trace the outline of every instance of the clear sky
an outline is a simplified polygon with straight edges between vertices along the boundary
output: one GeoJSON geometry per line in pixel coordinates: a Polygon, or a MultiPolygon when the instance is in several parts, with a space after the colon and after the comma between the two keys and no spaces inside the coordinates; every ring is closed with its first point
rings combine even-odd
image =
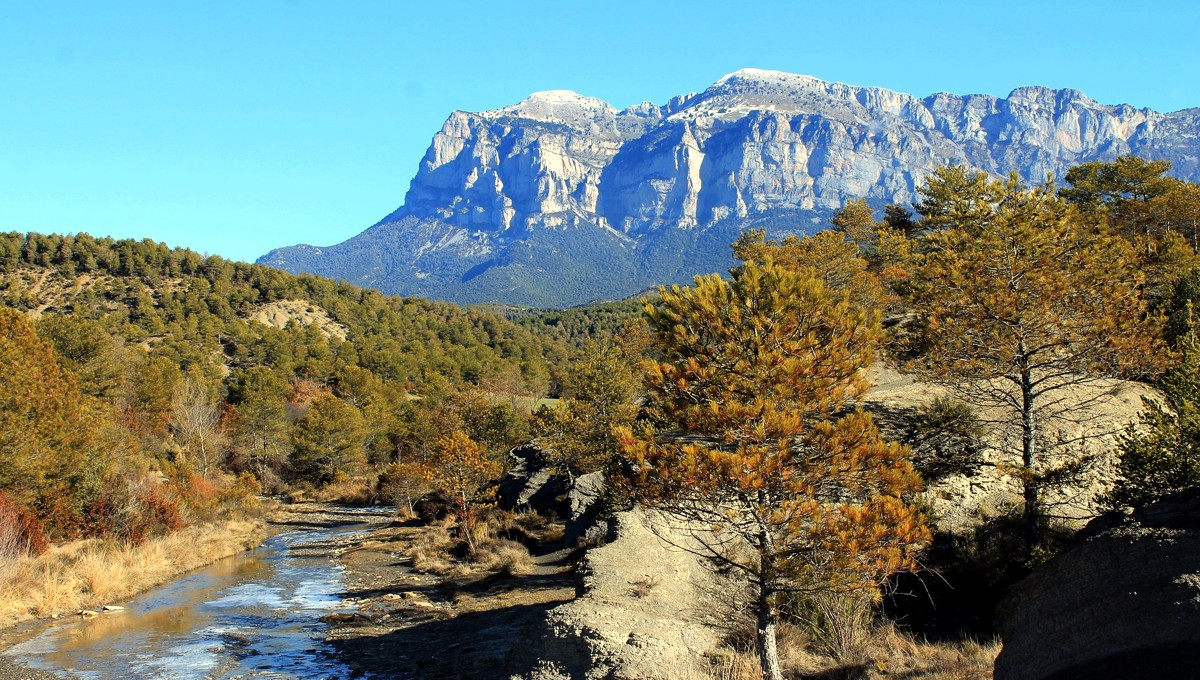
{"type": "Polygon", "coordinates": [[[774,69],[923,96],[939,91],[1004,95],[1020,85],[1074,87],[1105,104],[1125,103],[1167,111],[1200,106],[1200,3],[1107,1],[855,2],[669,0],[386,2],[289,0],[98,2],[0,2],[0,229],[150,238],[240,260],[252,260],[272,248],[302,242],[327,246],[357,234],[400,205],[431,137],[453,109],[477,111],[515,103],[538,89],[572,89],[622,107],[704,89],[723,75],[744,67],[774,69]]]}

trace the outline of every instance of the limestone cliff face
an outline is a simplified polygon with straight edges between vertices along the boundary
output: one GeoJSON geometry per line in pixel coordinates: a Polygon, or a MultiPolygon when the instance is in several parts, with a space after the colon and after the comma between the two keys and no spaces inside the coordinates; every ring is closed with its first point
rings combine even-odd
{"type": "Polygon", "coordinates": [[[806,76],[749,69],[727,75],[702,93],[678,97],[661,106],[646,103],[623,110],[569,91],[540,92],[515,105],[481,113],[454,112],[435,136],[401,208],[355,239],[329,249],[278,249],[260,261],[292,270],[330,274],[397,293],[414,293],[467,302],[492,299],[528,304],[572,304],[599,297],[633,293],[649,284],[671,282],[709,269],[680,270],[680,260],[706,265],[728,261],[728,236],[751,225],[798,233],[819,228],[822,218],[854,197],[878,204],[912,202],[926,175],[945,164],[962,164],[998,175],[1015,171],[1029,182],[1062,175],[1076,163],[1131,153],[1173,161],[1176,176],[1200,179],[1200,108],[1165,114],[1146,109],[1098,104],[1078,91],[1023,87],[1004,98],[939,93],[923,99],[882,89],[831,83],[806,76]],[[585,259],[593,241],[610,261],[576,262],[584,277],[565,291],[549,254],[576,250],[585,259]],[[605,272],[632,272],[620,287],[603,280],[605,272]],[[680,257],[657,262],[665,238],[680,257]],[[400,249],[379,257],[363,254],[385,246],[400,249]]]}

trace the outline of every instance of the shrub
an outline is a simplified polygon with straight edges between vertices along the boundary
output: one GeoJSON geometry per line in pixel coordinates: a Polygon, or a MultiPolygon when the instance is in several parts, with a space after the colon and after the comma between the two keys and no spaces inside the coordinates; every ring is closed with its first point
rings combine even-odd
{"type": "Polygon", "coordinates": [[[984,433],[983,424],[969,405],[946,397],[940,397],[918,408],[910,421],[903,440],[913,448],[913,463],[926,481],[932,481],[954,474],[974,474],[983,463],[980,439],[984,433]]]}
{"type": "Polygon", "coordinates": [[[490,539],[477,544],[472,560],[474,564],[489,572],[500,573],[510,576],[519,576],[533,573],[534,563],[528,549],[520,543],[506,539],[490,539]]]}
{"type": "Polygon", "coordinates": [[[39,556],[48,550],[49,544],[41,522],[27,509],[15,503],[4,493],[0,491],[0,562],[16,559],[24,554],[39,556]]]}

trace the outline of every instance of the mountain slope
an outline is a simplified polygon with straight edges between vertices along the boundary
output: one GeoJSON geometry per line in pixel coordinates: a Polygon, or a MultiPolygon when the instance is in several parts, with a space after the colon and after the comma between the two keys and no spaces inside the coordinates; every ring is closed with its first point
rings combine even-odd
{"type": "Polygon", "coordinates": [[[1023,87],[1004,98],[939,93],[923,99],[887,90],[825,82],[808,76],[747,69],[726,76],[702,93],[678,97],[661,106],[646,103],[623,110],[569,91],[539,92],[517,105],[480,113],[454,112],[433,139],[401,207],[364,233],[332,248],[298,246],[274,250],[259,261],[296,272],[314,272],[395,293],[412,294],[467,303],[491,301],[539,306],[560,306],[627,295],[653,284],[688,280],[692,274],[718,270],[730,264],[729,244],[745,227],[763,227],[773,234],[810,232],[848,199],[863,197],[875,205],[912,202],[925,176],[945,164],[961,164],[1002,176],[1014,171],[1029,182],[1062,175],[1072,164],[1130,153],[1171,160],[1177,177],[1200,179],[1200,108],[1165,114],[1146,109],[1098,104],[1078,91],[1023,87]]]}

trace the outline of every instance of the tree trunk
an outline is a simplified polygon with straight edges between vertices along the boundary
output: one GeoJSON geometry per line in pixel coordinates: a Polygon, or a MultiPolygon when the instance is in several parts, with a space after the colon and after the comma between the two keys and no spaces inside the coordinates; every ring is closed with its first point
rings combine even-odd
{"type": "Polygon", "coordinates": [[[474,542],[472,529],[473,519],[465,490],[462,491],[458,500],[460,517],[460,526],[463,536],[467,543],[469,554],[473,556],[476,554],[476,546],[474,542]]]}
{"type": "Polygon", "coordinates": [[[1022,463],[1025,470],[1022,482],[1024,504],[1022,520],[1027,544],[1031,550],[1040,547],[1042,535],[1041,526],[1039,488],[1034,469],[1036,458],[1036,426],[1034,418],[1034,396],[1031,376],[1027,368],[1023,368],[1021,376],[1022,406],[1022,463]]]}
{"type": "Polygon", "coordinates": [[[757,644],[763,680],[782,680],[782,675],[777,648],[776,631],[776,614],[771,602],[774,565],[775,556],[772,537],[767,527],[761,527],[758,536],[759,543],[758,550],[759,554],[758,585],[756,604],[757,644]]]}
{"type": "Polygon", "coordinates": [[[766,583],[760,583],[756,607],[757,629],[757,644],[763,680],[782,680],[782,675],[777,648],[776,633],[776,616],[770,601],[770,592],[766,583]]]}

